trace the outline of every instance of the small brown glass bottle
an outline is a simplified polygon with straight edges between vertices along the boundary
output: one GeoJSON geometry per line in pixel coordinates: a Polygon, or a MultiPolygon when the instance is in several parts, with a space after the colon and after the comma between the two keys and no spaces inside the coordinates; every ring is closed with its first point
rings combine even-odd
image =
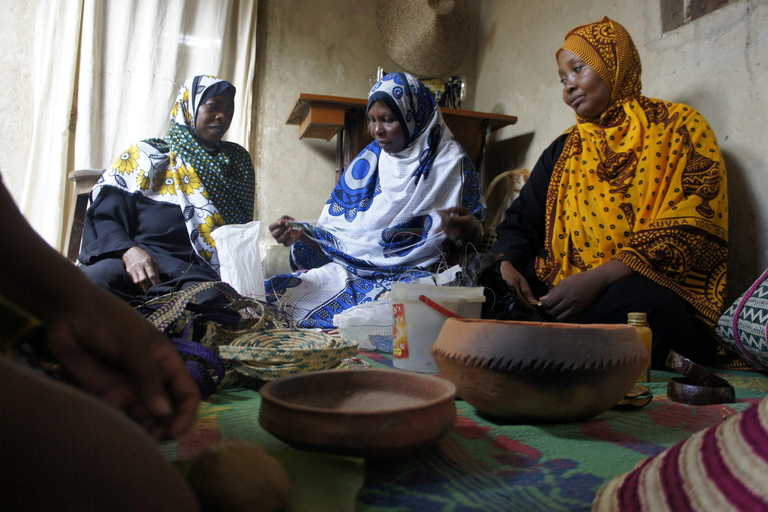
{"type": "Polygon", "coordinates": [[[651,359],[652,351],[652,332],[647,321],[646,313],[636,312],[632,312],[628,314],[628,324],[633,326],[636,330],[648,352],[648,361],[646,366],[636,382],[650,382],[651,359]]]}

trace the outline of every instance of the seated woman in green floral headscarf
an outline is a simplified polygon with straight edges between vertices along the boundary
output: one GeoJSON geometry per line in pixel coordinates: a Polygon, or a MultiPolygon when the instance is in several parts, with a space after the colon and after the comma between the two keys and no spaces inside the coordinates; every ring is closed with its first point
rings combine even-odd
{"type": "Polygon", "coordinates": [[[78,259],[82,269],[93,281],[127,301],[146,300],[201,282],[220,280],[218,255],[211,233],[221,225],[246,223],[253,220],[254,192],[254,172],[249,153],[239,145],[221,140],[229,127],[233,116],[235,89],[229,82],[203,74],[188,80],[181,89],[171,112],[171,127],[167,139],[149,139],[130,146],[105,173],[93,190],[93,202],[86,214],[82,249],[78,259]]]}

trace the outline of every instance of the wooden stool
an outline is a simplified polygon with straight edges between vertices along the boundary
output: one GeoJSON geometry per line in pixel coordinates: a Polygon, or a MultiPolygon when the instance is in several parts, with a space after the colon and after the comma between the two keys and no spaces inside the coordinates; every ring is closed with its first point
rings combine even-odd
{"type": "Polygon", "coordinates": [[[69,260],[74,263],[79,255],[82,237],[85,216],[90,198],[90,193],[94,186],[106,169],[83,169],[70,172],[68,178],[74,182],[74,198],[73,205],[70,211],[70,228],[65,245],[67,249],[66,255],[69,260]]]}

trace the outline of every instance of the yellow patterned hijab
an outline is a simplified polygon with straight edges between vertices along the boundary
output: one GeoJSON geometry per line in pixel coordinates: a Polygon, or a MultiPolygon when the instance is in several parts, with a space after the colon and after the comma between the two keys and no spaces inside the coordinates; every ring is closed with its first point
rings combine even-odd
{"type": "Polygon", "coordinates": [[[614,258],[623,262],[636,272],[674,291],[692,305],[706,323],[713,326],[721,313],[725,300],[728,251],[728,198],[724,163],[714,133],[703,116],[689,106],[647,98],[641,95],[640,59],[630,36],[622,26],[606,17],[600,21],[577,27],[567,34],[562,48],[574,53],[596,71],[611,90],[611,103],[597,119],[585,119],[578,116],[554,169],[548,192],[546,227],[547,257],[536,260],[537,277],[552,287],[567,276],[594,268],[614,258]]]}

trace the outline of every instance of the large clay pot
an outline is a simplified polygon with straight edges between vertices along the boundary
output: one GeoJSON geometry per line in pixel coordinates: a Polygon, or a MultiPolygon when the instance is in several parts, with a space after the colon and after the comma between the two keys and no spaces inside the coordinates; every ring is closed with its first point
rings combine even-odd
{"type": "Polygon", "coordinates": [[[448,319],[431,351],[442,376],[456,385],[458,396],[475,407],[482,414],[515,423],[571,422],[589,419],[613,407],[635,384],[648,359],[648,353],[633,327],[626,325],[589,325],[481,320],[448,319]]]}

